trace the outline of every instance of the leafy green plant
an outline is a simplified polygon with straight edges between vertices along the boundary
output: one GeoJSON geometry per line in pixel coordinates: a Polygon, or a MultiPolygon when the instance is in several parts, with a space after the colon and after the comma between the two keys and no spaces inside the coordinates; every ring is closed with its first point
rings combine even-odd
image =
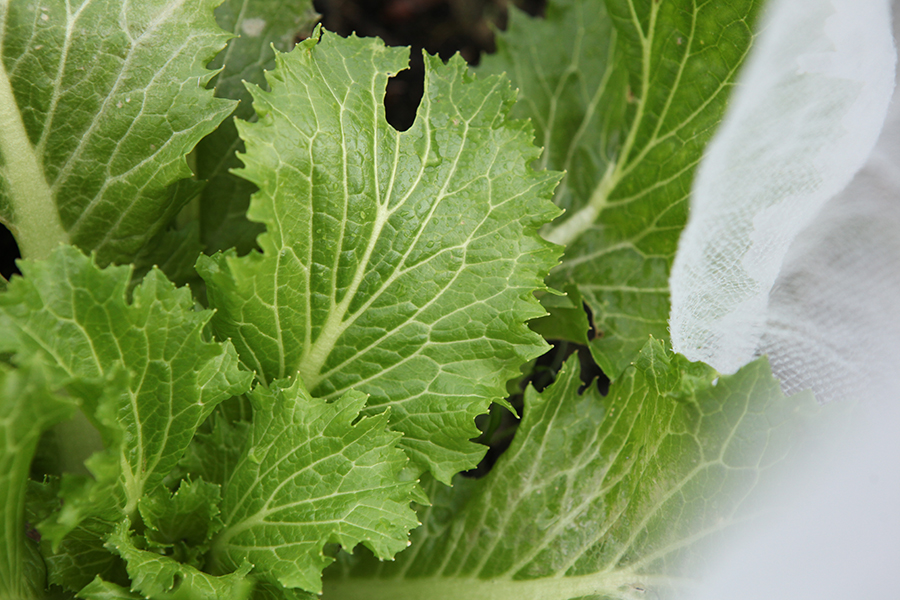
{"type": "Polygon", "coordinates": [[[0,593],[3,598],[303,598],[322,592],[324,568],[326,598],[615,598],[679,590],[702,561],[702,548],[735,521],[749,518],[747,503],[762,476],[789,454],[799,414],[814,405],[809,396],[783,397],[763,358],[726,377],[667,350],[668,274],[685,220],[693,172],[726,107],[729,91],[751,44],[760,1],[709,3],[558,0],[540,21],[515,13],[497,49],[473,74],[462,60],[426,56],[425,92],[413,127],[400,133],[383,118],[386,80],[407,66],[407,52],[372,39],[340,38],[317,27],[304,1],[149,0],[138,5],[115,0],[37,4],[14,0],[0,5],[0,217],[21,245],[21,273],[0,296],[0,487],[2,495],[0,593]],[[604,397],[569,358],[545,390],[527,386],[548,339],[584,345],[612,382],[604,397]],[[517,406],[523,388],[525,409],[511,446],[482,479],[464,478],[485,455],[475,417],[517,406]],[[312,34],[291,50],[298,30],[312,34]]]}

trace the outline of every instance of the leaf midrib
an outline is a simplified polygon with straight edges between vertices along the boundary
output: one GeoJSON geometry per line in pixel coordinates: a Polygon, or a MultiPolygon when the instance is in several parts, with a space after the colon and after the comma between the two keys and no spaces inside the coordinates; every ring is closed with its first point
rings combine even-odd
{"type": "MultiPolygon", "coordinates": [[[[460,147],[434,203],[416,235],[397,264],[402,267],[395,270],[373,294],[353,314],[348,314],[350,304],[368,271],[369,261],[383,229],[391,215],[400,210],[408,199],[416,192],[418,181],[395,206],[388,208],[390,197],[386,197],[384,202],[378,202],[376,218],[366,250],[354,274],[354,278],[340,303],[333,304],[327,320],[318,337],[301,359],[298,371],[305,384],[311,389],[333,372],[335,367],[323,374],[322,368],[341,335],[401,276],[407,272],[406,263],[430,223],[435,211],[447,195],[447,189],[454,177],[469,137],[470,120],[463,120],[464,129],[461,138],[460,147]]],[[[426,138],[427,144],[424,156],[428,156],[432,145],[432,132],[430,124],[430,104],[425,109],[423,134],[426,138]]],[[[423,160],[419,175],[419,181],[427,165],[423,160]]],[[[484,100],[472,116],[479,114],[483,108],[484,100]]],[[[427,306],[441,296],[443,292],[435,297],[427,306]]],[[[395,152],[395,163],[400,157],[395,152]]],[[[375,160],[378,155],[376,142],[375,160]]],[[[398,139],[403,134],[396,132],[398,139]]],[[[459,276],[460,270],[451,282],[459,276]]]]}
{"type": "Polygon", "coordinates": [[[600,596],[605,598],[626,600],[635,597],[648,587],[657,586],[688,587],[696,583],[692,580],[654,575],[643,575],[624,569],[615,571],[568,577],[561,575],[527,580],[439,577],[379,580],[363,579],[326,580],[324,599],[340,598],[344,600],[416,600],[423,598],[431,598],[435,600],[569,600],[573,598],[600,596]]]}
{"type": "MultiPolygon", "coordinates": [[[[647,35],[643,34],[640,21],[635,12],[633,3],[629,2],[635,27],[640,36],[642,45],[641,94],[634,118],[625,141],[617,159],[609,164],[607,169],[591,195],[587,204],[558,225],[547,230],[544,237],[550,242],[565,246],[570,245],[592,226],[606,205],[609,196],[630,167],[639,162],[642,154],[633,161],[629,160],[630,155],[646,113],[650,75],[651,56],[657,15],[659,10],[659,3],[655,2],[651,5],[651,10],[647,35]]],[[[674,95],[677,86],[673,86],[670,97],[674,95]]]]}
{"type": "Polygon", "coordinates": [[[46,259],[58,244],[68,242],[69,237],[63,227],[49,186],[45,178],[42,162],[28,136],[4,63],[2,53],[0,53],[0,121],[3,125],[0,129],[0,154],[6,163],[0,167],[10,201],[12,222],[3,222],[14,233],[22,258],[37,259],[46,259]]]}

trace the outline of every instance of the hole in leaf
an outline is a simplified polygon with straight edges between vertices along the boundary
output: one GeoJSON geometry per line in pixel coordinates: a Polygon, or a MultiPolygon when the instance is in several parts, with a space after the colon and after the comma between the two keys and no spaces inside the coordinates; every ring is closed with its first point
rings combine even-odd
{"type": "MultiPolygon", "coordinates": [[[[421,54],[423,48],[431,54],[437,54],[445,61],[458,51],[469,64],[478,64],[482,54],[495,52],[494,27],[506,28],[508,0],[386,0],[376,2],[372,0],[314,0],[314,9],[322,15],[321,22],[325,29],[346,36],[353,34],[363,37],[379,36],[388,46],[411,46],[411,63],[409,69],[399,73],[389,80],[385,100],[386,119],[391,125],[400,131],[405,131],[413,124],[422,95],[424,68],[421,54]]],[[[543,12],[547,0],[518,0],[514,3],[530,14],[537,15],[543,12]]]]}
{"type": "Polygon", "coordinates": [[[594,360],[589,348],[579,345],[578,350],[581,369],[581,374],[582,385],[577,392],[582,395],[592,381],[601,395],[605,396],[609,393],[610,380],[594,360]]]}
{"type": "Polygon", "coordinates": [[[0,224],[0,274],[3,278],[8,280],[13,274],[21,275],[21,273],[16,265],[15,260],[22,257],[12,233],[4,226],[0,224]]]}
{"type": "Polygon", "coordinates": [[[424,63],[421,53],[413,52],[409,68],[399,72],[388,80],[384,101],[386,119],[390,125],[399,131],[406,131],[413,125],[424,90],[424,63]]]}

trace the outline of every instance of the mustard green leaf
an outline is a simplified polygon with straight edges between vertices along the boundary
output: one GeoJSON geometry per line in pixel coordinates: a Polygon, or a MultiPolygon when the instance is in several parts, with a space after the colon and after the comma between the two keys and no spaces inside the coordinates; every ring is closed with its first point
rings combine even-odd
{"type": "Polygon", "coordinates": [[[133,515],[142,496],[156,488],[177,464],[196,430],[218,403],[249,388],[251,374],[239,370],[237,357],[231,345],[206,341],[203,330],[211,313],[196,310],[188,289],[176,289],[158,270],[151,271],[134,291],[131,303],[125,299],[131,269],[120,267],[101,269],[76,249],[66,245],[56,250],[49,261],[20,262],[25,277],[15,279],[0,300],[0,351],[14,352],[16,359],[37,358],[54,377],[92,380],[115,389],[112,395],[84,396],[85,413],[107,433],[108,454],[97,456],[90,466],[98,480],[111,479],[100,472],[115,477],[124,497],[123,514],[133,515]],[[120,390],[108,380],[116,373],[120,373],[120,390]]]}
{"type": "Polygon", "coordinates": [[[722,119],[737,73],[750,49],[761,0],[723,2],[606,0],[552,0],[545,19],[531,19],[514,10],[508,31],[498,37],[498,55],[485,57],[483,71],[506,72],[522,92],[513,115],[532,118],[543,150],[540,166],[568,171],[554,198],[568,213],[543,231],[547,239],[567,246],[562,264],[547,281],[559,290],[575,284],[593,312],[598,336],[590,342],[596,359],[608,377],[617,378],[650,336],[668,340],[669,289],[668,279],[680,234],[686,222],[691,184],[703,151],[722,119]]]}
{"type": "Polygon", "coordinates": [[[0,5],[0,156],[0,219],[13,233],[25,258],[46,258],[59,243],[71,243],[96,253],[99,263],[127,262],[178,213],[185,198],[169,189],[174,182],[192,176],[184,156],[231,112],[234,103],[214,97],[204,86],[215,73],[205,68],[229,38],[214,22],[213,11],[219,0],[147,0],[137,3],[120,0],[82,0],[40,3],[12,0],[0,5]]]}
{"type": "Polygon", "coordinates": [[[253,600],[318,600],[319,595],[297,589],[284,588],[279,584],[271,584],[264,580],[258,581],[253,590],[253,600]]]}
{"type": "Polygon", "coordinates": [[[555,383],[540,394],[527,390],[524,417],[513,443],[486,478],[466,483],[461,494],[440,485],[432,507],[422,514],[424,525],[412,535],[413,548],[388,565],[369,560],[326,581],[325,600],[432,598],[436,600],[569,600],[579,598],[618,599],[668,596],[687,590],[702,569],[713,540],[730,526],[752,516],[749,500],[763,479],[789,456],[807,417],[819,408],[809,394],[785,398],[764,359],[752,363],[734,375],[719,377],[711,369],[668,352],[653,339],[603,398],[592,384],[579,396],[581,381],[576,357],[570,357],[555,383]]]}
{"type": "Polygon", "coordinates": [[[548,340],[558,340],[569,341],[588,346],[588,337],[591,325],[584,307],[584,302],[577,287],[573,285],[566,289],[566,295],[562,296],[550,293],[545,294],[540,297],[541,303],[547,312],[546,316],[532,320],[529,324],[530,328],[538,333],[548,340]]]}
{"type": "Polygon", "coordinates": [[[349,551],[361,541],[381,559],[389,558],[408,546],[408,532],[419,524],[409,504],[415,481],[401,481],[400,474],[408,460],[396,446],[400,435],[386,430],[387,412],[357,420],[366,400],[363,394],[350,392],[330,403],[310,396],[298,377],[293,383],[278,380],[269,390],[260,385],[249,395],[255,411],[251,434],[241,457],[224,486],[222,513],[225,526],[214,540],[212,557],[218,570],[228,572],[248,559],[256,566],[255,571],[271,583],[312,592],[321,592],[321,571],[333,560],[321,553],[326,542],[339,543],[349,551]]]}
{"type": "Polygon", "coordinates": [[[472,419],[506,395],[505,382],[519,375],[518,366],[543,352],[547,345],[523,323],[544,313],[533,295],[556,260],[557,250],[535,232],[557,213],[548,199],[558,176],[533,172],[527,165],[537,157],[529,124],[505,119],[514,95],[503,78],[472,78],[458,56],[445,65],[436,57],[427,57],[426,91],[416,121],[408,131],[398,132],[384,120],[383,95],[387,77],[406,67],[405,50],[386,47],[375,39],[341,38],[319,31],[288,54],[277,54],[277,69],[268,75],[271,93],[251,86],[259,123],[238,123],[247,147],[240,175],[260,186],[251,203],[249,218],[268,227],[258,240],[263,252],[239,258],[232,252],[199,259],[198,270],[205,279],[217,338],[233,340],[243,363],[266,382],[298,373],[314,396],[334,400],[351,389],[370,394],[367,415],[391,407],[391,428],[404,434],[401,444],[418,472],[429,468],[441,481],[477,464],[485,449],[468,441],[479,434],[472,419]]]}
{"type": "Polygon", "coordinates": [[[123,583],[127,580],[123,561],[104,547],[104,540],[112,529],[112,523],[105,518],[90,516],[83,519],[66,535],[54,550],[52,539],[44,540],[40,546],[42,557],[46,565],[48,583],[56,585],[73,592],[79,591],[96,576],[115,582],[123,583]]]}
{"type": "MultiPolygon", "coordinates": [[[[91,465],[95,479],[82,475],[64,474],[62,478],[45,476],[43,481],[29,480],[26,499],[26,519],[35,529],[35,539],[39,539],[41,560],[46,568],[46,579],[48,583],[70,592],[77,592],[98,576],[111,583],[127,583],[127,577],[123,561],[104,547],[104,537],[110,533],[121,514],[120,507],[125,499],[117,484],[121,471],[96,459],[115,459],[110,455],[96,454],[86,462],[91,465]]],[[[59,452],[71,452],[71,444],[66,444],[59,452]]],[[[80,422],[72,419],[67,425],[80,422]]],[[[46,442],[46,435],[40,442],[46,442]]]]}
{"type": "Polygon", "coordinates": [[[133,261],[134,269],[132,280],[133,285],[139,283],[147,273],[155,267],[164,273],[168,279],[178,286],[190,285],[195,294],[203,285],[194,268],[197,257],[203,250],[199,234],[199,225],[195,222],[190,222],[180,228],[169,228],[162,231],[147,243],[133,261]]]}
{"type": "Polygon", "coordinates": [[[97,576],[87,585],[76,594],[76,597],[85,600],[145,600],[141,595],[133,592],[126,588],[116,584],[108,582],[97,576]]]}
{"type": "Polygon", "coordinates": [[[154,493],[144,496],[139,502],[138,508],[145,528],[144,533],[148,549],[162,551],[183,563],[202,568],[204,561],[204,554],[208,551],[210,539],[224,526],[218,513],[221,502],[221,491],[218,485],[201,480],[192,481],[181,481],[178,488],[173,494],[164,488],[157,489],[154,493]]]}
{"type": "Polygon", "coordinates": [[[152,600],[246,600],[252,591],[253,581],[248,575],[252,568],[251,564],[245,561],[234,572],[220,576],[214,576],[177,561],[170,557],[142,548],[142,540],[131,535],[130,530],[130,523],[127,519],[116,527],[115,531],[109,538],[107,546],[122,557],[126,562],[129,575],[132,581],[132,590],[139,592],[142,597],[152,600]]]}
{"type": "Polygon", "coordinates": [[[232,422],[219,413],[215,413],[211,420],[211,430],[207,432],[200,431],[196,434],[183,459],[181,465],[184,470],[192,475],[216,484],[223,485],[240,459],[244,443],[249,437],[250,423],[243,421],[232,422]]]}

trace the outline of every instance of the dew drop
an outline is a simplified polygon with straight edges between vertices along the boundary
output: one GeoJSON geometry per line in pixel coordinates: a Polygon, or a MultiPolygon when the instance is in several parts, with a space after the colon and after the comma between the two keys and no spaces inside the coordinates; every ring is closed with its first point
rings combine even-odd
{"type": "Polygon", "coordinates": [[[442,165],[443,159],[441,155],[437,153],[432,151],[428,155],[425,162],[425,167],[438,167],[442,165]]]}

